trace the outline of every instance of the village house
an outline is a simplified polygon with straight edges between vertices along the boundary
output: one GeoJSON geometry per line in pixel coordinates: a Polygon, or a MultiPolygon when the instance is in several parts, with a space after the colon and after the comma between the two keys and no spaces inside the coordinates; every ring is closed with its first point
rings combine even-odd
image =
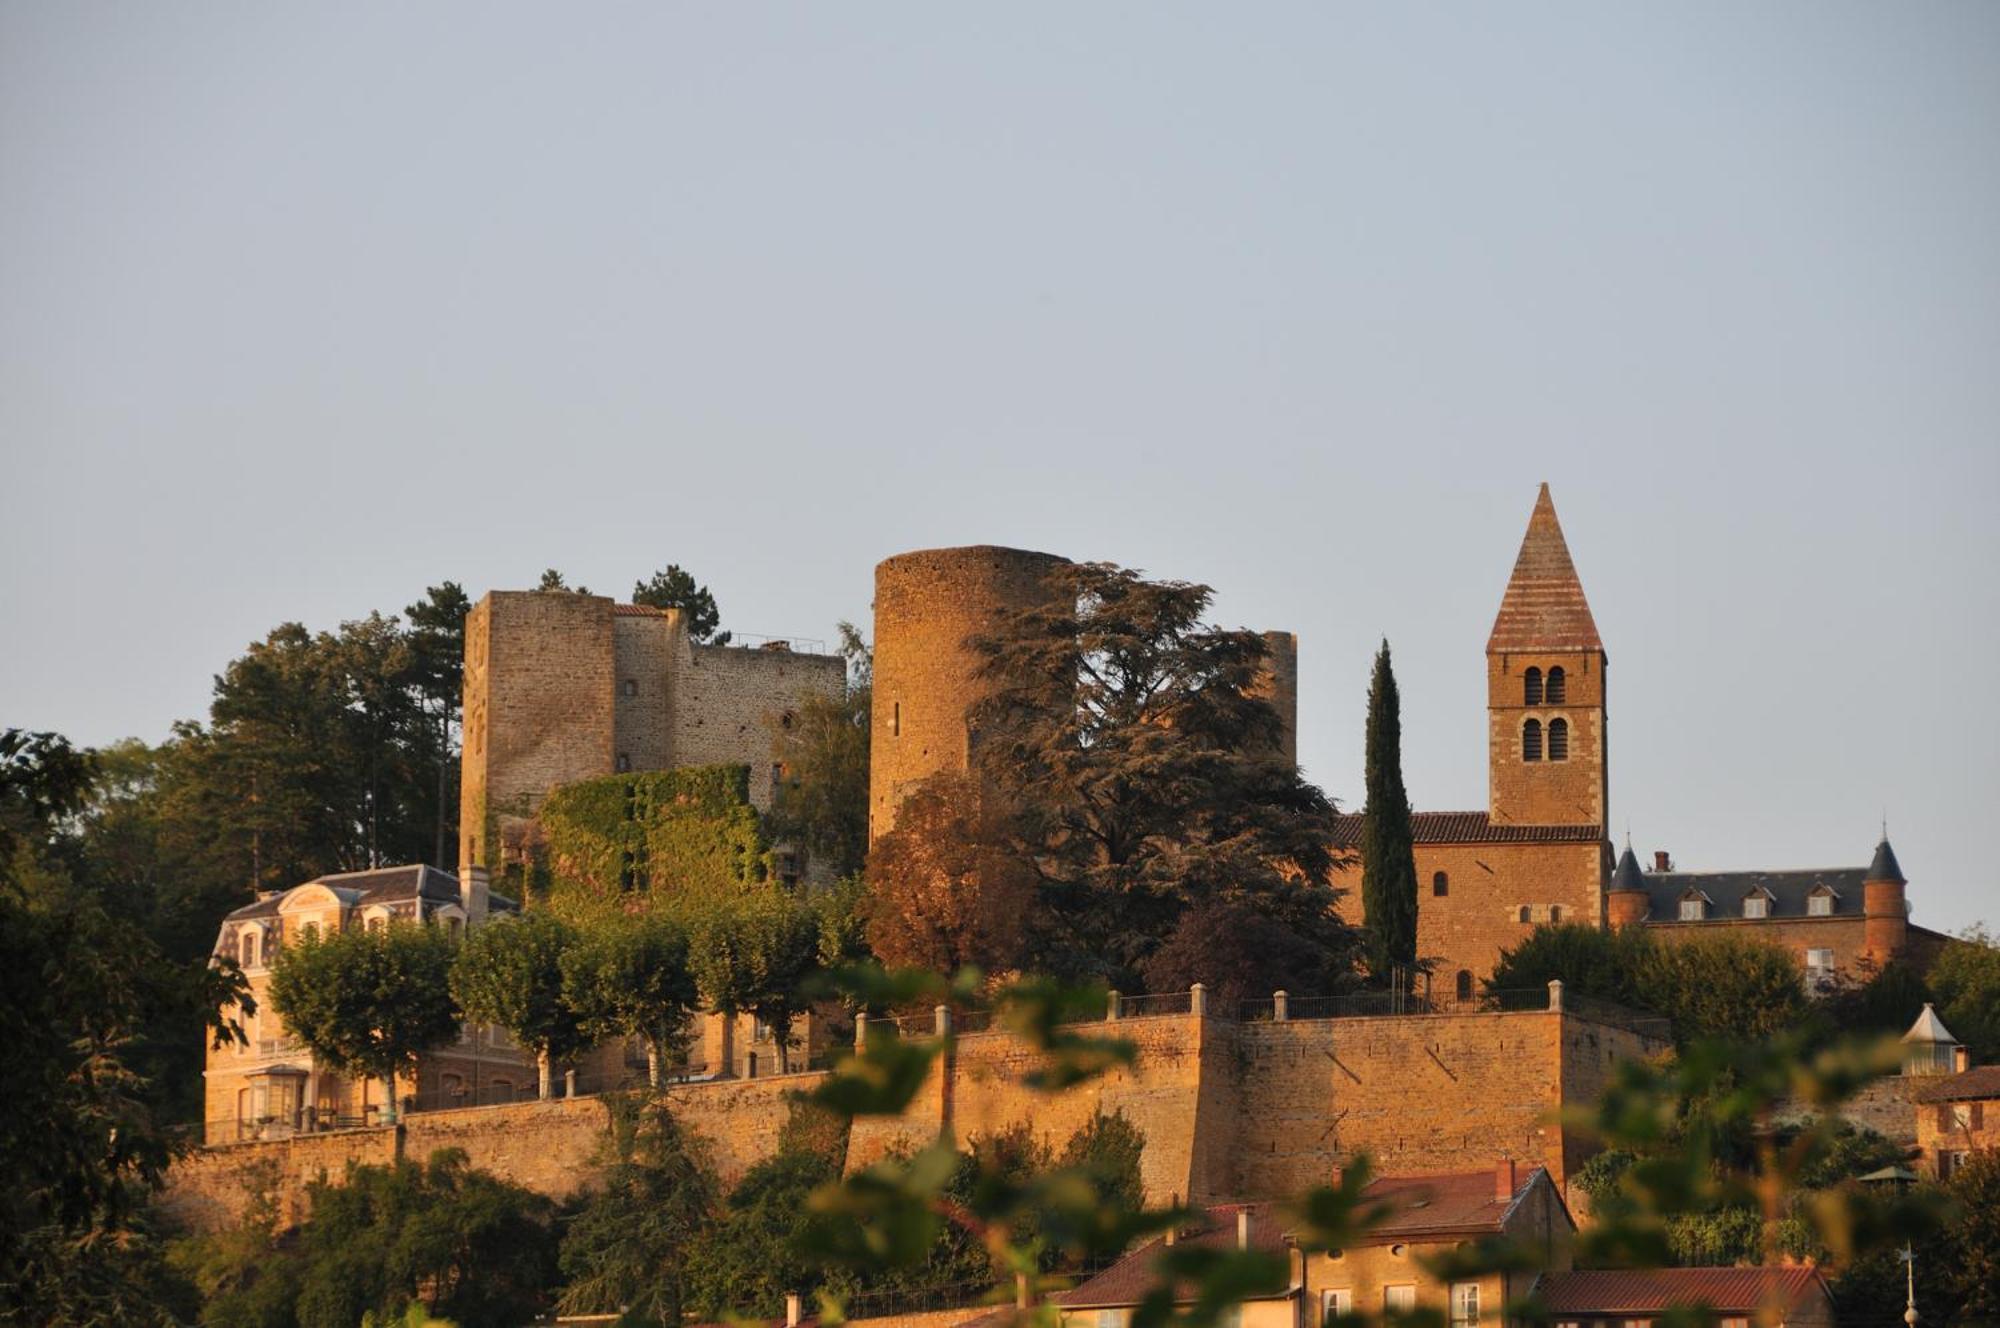
{"type": "Polygon", "coordinates": [[[1832,1300],[1826,1282],[1815,1267],[1693,1267],[1626,1270],[1576,1270],[1551,1273],[1540,1279],[1534,1291],[1552,1328],[1651,1328],[1657,1318],[1684,1321],[1691,1311],[1706,1311],[1719,1328],[1828,1328],[1834,1321],[1832,1300]]]}
{"type": "MultiPolygon", "coordinates": [[[[1211,1205],[1196,1230],[1151,1240],[1079,1286],[1055,1296],[1065,1328],[1128,1328],[1132,1313],[1152,1285],[1160,1255],[1173,1242],[1266,1251],[1284,1256],[1289,1275],[1263,1295],[1248,1297],[1226,1321],[1228,1328],[1313,1328],[1334,1316],[1431,1308],[1455,1328],[1501,1322],[1502,1307],[1526,1297],[1537,1272],[1504,1272],[1463,1279],[1441,1279],[1426,1269],[1425,1260],[1481,1238],[1506,1237],[1535,1252],[1537,1270],[1569,1267],[1575,1224],[1548,1172],[1506,1160],[1488,1171],[1378,1177],[1362,1191],[1363,1203],[1385,1205],[1388,1215],[1353,1248],[1308,1254],[1300,1249],[1279,1205],[1263,1202],[1211,1205]]],[[[1192,1288],[1183,1288],[1183,1302],[1192,1298],[1192,1288]]]]}
{"type": "MultiPolygon", "coordinates": [[[[270,892],[225,917],[213,952],[239,963],[257,1007],[253,1015],[236,1011],[248,1039],[244,1044],[208,1048],[205,1071],[205,1141],[213,1145],[377,1122],[386,1114],[387,1085],[378,1080],[341,1075],[326,1067],[290,1033],[268,998],[272,968],[282,948],[311,936],[411,922],[440,927],[456,935],[518,910],[515,901],[489,891],[484,870],[475,868],[463,881],[433,867],[417,865],[326,875],[287,890],[270,892]]],[[[456,1044],[420,1056],[414,1084],[403,1083],[404,1092],[443,1103],[470,1105],[512,1101],[537,1092],[534,1062],[499,1030],[467,1025],[456,1044]]]]}

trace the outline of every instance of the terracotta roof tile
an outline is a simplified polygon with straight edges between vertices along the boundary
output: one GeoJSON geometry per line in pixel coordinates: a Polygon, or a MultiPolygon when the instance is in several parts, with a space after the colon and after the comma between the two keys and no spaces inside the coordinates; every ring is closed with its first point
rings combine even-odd
{"type": "Polygon", "coordinates": [[[1553,507],[1547,483],[1542,484],[1517,561],[1502,600],[1487,647],[1488,652],[1518,650],[1602,650],[1602,644],[1553,507]]]}
{"type": "MultiPolygon", "coordinates": [[[[1604,839],[1601,827],[1590,825],[1541,825],[1493,824],[1488,813],[1477,811],[1413,812],[1411,818],[1414,843],[1422,844],[1505,843],[1595,843],[1604,839]]],[[[1357,847],[1361,841],[1363,817],[1357,813],[1334,817],[1334,843],[1341,847],[1357,847]]]]}
{"type": "Polygon", "coordinates": [[[2000,1065],[1987,1065],[1973,1068],[1960,1073],[1939,1079],[1918,1089],[1914,1096],[1916,1101],[1926,1103],[1955,1101],[2000,1099],[2000,1065]]]}
{"type": "Polygon", "coordinates": [[[1808,1267],[1759,1268],[1730,1267],[1576,1271],[1544,1275],[1537,1287],[1538,1296],[1551,1314],[1654,1312],[1677,1307],[1706,1306],[1718,1312],[1754,1311],[1774,1289],[1787,1309],[1798,1304],[1820,1281],[1817,1271],[1808,1267]]]}

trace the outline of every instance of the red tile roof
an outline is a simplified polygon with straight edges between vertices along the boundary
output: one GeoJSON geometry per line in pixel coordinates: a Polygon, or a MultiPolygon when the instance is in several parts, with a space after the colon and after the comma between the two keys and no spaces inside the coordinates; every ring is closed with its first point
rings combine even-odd
{"type": "MultiPolygon", "coordinates": [[[[1380,1177],[1364,1190],[1366,1199],[1386,1202],[1392,1211],[1385,1222],[1368,1233],[1368,1244],[1455,1238],[1501,1232],[1506,1215],[1545,1172],[1540,1168],[1524,1169],[1512,1197],[1503,1201],[1495,1196],[1495,1171],[1380,1177]]],[[[1051,1299],[1068,1309],[1136,1305],[1155,1284],[1155,1263],[1166,1245],[1158,1238],[1138,1248],[1084,1283],[1051,1299]]],[[[1279,1207],[1269,1201],[1211,1206],[1200,1231],[1178,1237],[1181,1244],[1228,1248],[1237,1241],[1237,1213],[1250,1213],[1249,1242],[1251,1248],[1282,1253],[1288,1224],[1279,1207]]],[[[1193,1299],[1192,1286],[1177,1287],[1177,1301],[1193,1299]]],[[[1271,1298],[1287,1294],[1282,1283],[1267,1293],[1271,1298]]]]}
{"type": "Polygon", "coordinates": [[[1655,1312],[1677,1307],[1705,1306],[1717,1312],[1752,1312],[1774,1291],[1786,1309],[1795,1306],[1817,1286],[1825,1291],[1818,1272],[1810,1267],[1726,1267],[1580,1271],[1546,1274],[1539,1282],[1536,1293],[1552,1315],[1641,1312],[1655,1312]]]}
{"type": "Polygon", "coordinates": [[[1547,483],[1543,483],[1487,646],[1488,651],[1602,649],[1602,644],[1553,507],[1547,483]]]}
{"type": "MultiPolygon", "coordinates": [[[[1155,1263],[1166,1246],[1163,1238],[1150,1241],[1074,1288],[1050,1298],[1066,1309],[1136,1305],[1156,1284],[1155,1263]]],[[[1284,1251],[1284,1228],[1275,1203],[1221,1204],[1207,1208],[1202,1230],[1178,1236],[1179,1244],[1231,1249],[1237,1241],[1237,1213],[1250,1212],[1249,1248],[1273,1252],[1284,1251]]],[[[1185,1302],[1194,1298],[1192,1285],[1177,1287],[1177,1300],[1185,1302]]],[[[1282,1281],[1267,1293],[1273,1297],[1285,1295],[1286,1287],[1282,1281]]]]}
{"type": "MultiPolygon", "coordinates": [[[[1411,818],[1413,841],[1419,844],[1520,843],[1591,843],[1603,840],[1602,827],[1590,825],[1540,825],[1492,824],[1488,813],[1477,811],[1413,812],[1411,818]]],[[[1360,844],[1363,817],[1359,814],[1344,814],[1334,818],[1334,842],[1340,847],[1354,847],[1360,844]]]]}
{"type": "Polygon", "coordinates": [[[615,616],[663,616],[669,611],[650,606],[624,603],[614,603],[612,611],[615,616]]]}
{"type": "Polygon", "coordinates": [[[1918,1089],[1915,1095],[1915,1101],[1927,1103],[2000,1098],[2000,1065],[1989,1065],[1975,1068],[1937,1080],[1918,1089]]]}

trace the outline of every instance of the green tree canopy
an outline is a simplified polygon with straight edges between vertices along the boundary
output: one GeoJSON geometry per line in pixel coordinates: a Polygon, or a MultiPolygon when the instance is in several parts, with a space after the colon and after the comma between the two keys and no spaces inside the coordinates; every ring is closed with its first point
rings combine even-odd
{"type": "Polygon", "coordinates": [[[546,911],[532,910],[519,917],[495,920],[469,933],[450,969],[449,989],[467,1019],[499,1026],[519,1044],[537,1054],[540,1098],[550,1098],[552,1062],[571,1056],[585,1045],[577,1015],[564,998],[563,955],[576,941],[575,929],[546,911]]]}
{"type": "Polygon", "coordinates": [[[391,1114],[395,1112],[397,1077],[414,1070],[418,1054],[454,1041],[460,1030],[460,1017],[448,986],[457,947],[439,928],[403,920],[379,929],[355,928],[324,937],[312,934],[279,950],[272,972],[269,998],[291,1032],[329,1067],[345,1073],[375,1076],[389,1081],[391,1114]]]}
{"type": "Polygon", "coordinates": [[[573,588],[569,586],[563,573],[553,568],[547,568],[541,575],[535,590],[542,593],[574,593],[587,596],[591,593],[587,587],[579,585],[573,588]]]}
{"type": "Polygon", "coordinates": [[[690,1253],[712,1222],[718,1187],[701,1143],[680,1125],[661,1098],[619,1106],[624,1117],[609,1142],[610,1161],[598,1190],[572,1221],[561,1243],[560,1266],[566,1283],[558,1305],[565,1314],[622,1313],[630,1323],[677,1327],[690,1300],[690,1253]]]}
{"type": "Polygon", "coordinates": [[[388,1166],[351,1165],[343,1177],[309,1186],[309,1219],[280,1239],[268,1208],[242,1230],[195,1241],[180,1254],[209,1295],[201,1322],[231,1328],[354,1328],[356,1324],[400,1322],[411,1305],[463,1328],[508,1328],[534,1321],[547,1309],[555,1270],[554,1205],[546,1198],[471,1167],[464,1151],[438,1151],[423,1165],[405,1161],[388,1166]]]}
{"type": "Polygon", "coordinates": [[[205,1026],[218,1046],[244,1041],[233,1014],[256,1007],[233,963],[170,960],[137,922],[117,911],[69,872],[71,821],[89,797],[96,763],[56,734],[0,731],[0,1037],[8,1049],[9,1089],[0,1096],[0,1158],[6,1159],[8,1183],[0,1197],[0,1320],[58,1324],[170,1322],[175,1294],[142,1210],[189,1139],[172,1124],[174,1088],[149,1071],[148,1034],[159,1028],[194,1044],[205,1026]]]}
{"type": "Polygon", "coordinates": [[[1370,689],[1365,736],[1366,803],[1363,814],[1362,845],[1362,889],[1369,967],[1379,979],[1395,968],[1413,969],[1417,959],[1417,885],[1410,806],[1400,766],[1400,701],[1387,640],[1383,641],[1375,661],[1370,689]]]}
{"type": "Polygon", "coordinates": [[[842,622],[842,652],[849,661],[848,688],[841,698],[811,694],[790,710],[770,717],[769,724],[783,774],[765,827],[773,841],[800,846],[838,877],[860,872],[868,849],[868,805],[871,668],[868,648],[852,625],[842,622]]]}
{"type": "Polygon", "coordinates": [[[1932,965],[1927,979],[1937,1001],[1937,1008],[1947,1027],[1970,1051],[1975,1064],[1988,1064],[2000,1059],[2000,944],[1982,924],[1968,929],[1943,947],[1932,965]]]}
{"type": "Polygon", "coordinates": [[[1705,1037],[1752,1043],[1802,1027],[1820,1027],[1797,960],[1788,952],[1767,942],[1731,937],[1712,937],[1680,942],[1662,942],[1637,929],[1603,931],[1584,923],[1541,925],[1501,955],[1485,985],[1489,993],[1542,988],[1552,979],[1562,979],[1567,991],[1658,1013],[1671,1021],[1676,1039],[1684,1044],[1705,1037]]]}
{"type": "Polygon", "coordinates": [[[1144,959],[1162,944],[1194,901],[1237,895],[1310,938],[1328,958],[1315,987],[1331,987],[1349,970],[1353,936],[1327,908],[1324,882],[1333,863],[1331,804],[1281,753],[1282,720],[1258,689],[1269,650],[1258,633],[1218,628],[1202,621],[1213,593],[1203,585],[1145,579],[1136,572],[1101,563],[1066,565],[1051,574],[1051,604],[1003,616],[975,644],[984,657],[982,675],[993,691],[972,716],[974,762],[981,781],[1008,811],[1000,847],[1037,870],[1040,898],[1030,958],[1037,968],[1078,978],[1093,976],[1130,988],[1144,959]]]}
{"type": "Polygon", "coordinates": [[[768,882],[733,894],[715,894],[694,902],[688,913],[693,974],[704,999],[712,1009],[724,1013],[752,1012],[771,1029],[782,1062],[787,1057],[793,1023],[811,1004],[806,989],[808,979],[821,968],[822,919],[810,900],[768,882]]]}
{"type": "Polygon", "coordinates": [[[700,999],[690,967],[688,937],[678,922],[665,916],[648,914],[594,927],[561,954],[562,998],[578,1019],[583,1036],[595,1042],[624,1036],[644,1038],[648,1049],[649,1081],[654,1088],[661,1086],[664,1059],[684,1055],[691,1019],[700,999]]]}
{"type": "Polygon", "coordinates": [[[699,643],[728,644],[731,633],[717,631],[721,619],[715,598],[706,586],[697,584],[692,575],[675,564],[669,564],[666,568],[635,584],[631,603],[663,609],[678,609],[683,612],[690,640],[699,643]]]}

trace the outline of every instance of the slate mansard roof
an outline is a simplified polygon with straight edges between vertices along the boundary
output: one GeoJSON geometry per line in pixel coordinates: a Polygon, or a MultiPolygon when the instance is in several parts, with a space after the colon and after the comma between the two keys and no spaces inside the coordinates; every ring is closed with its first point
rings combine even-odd
{"type": "MultiPolygon", "coordinates": [[[[346,907],[405,902],[419,898],[440,904],[460,901],[460,884],[452,874],[424,864],[417,864],[319,876],[292,889],[321,884],[335,893],[346,907]]],[[[275,892],[226,914],[225,923],[275,916],[292,890],[275,892]]],[[[489,893],[489,908],[496,913],[517,911],[516,901],[497,893],[489,893]]]]}
{"type": "Polygon", "coordinates": [[[1831,917],[1860,918],[1864,912],[1863,885],[1870,872],[1864,868],[1765,871],[1683,872],[1643,872],[1638,874],[1649,900],[1651,922],[1672,922],[1678,920],[1679,902],[1696,891],[1709,900],[1709,920],[1743,916],[1743,899],[1760,889],[1770,894],[1769,918],[1808,917],[1808,897],[1823,886],[1832,890],[1831,917]]]}

